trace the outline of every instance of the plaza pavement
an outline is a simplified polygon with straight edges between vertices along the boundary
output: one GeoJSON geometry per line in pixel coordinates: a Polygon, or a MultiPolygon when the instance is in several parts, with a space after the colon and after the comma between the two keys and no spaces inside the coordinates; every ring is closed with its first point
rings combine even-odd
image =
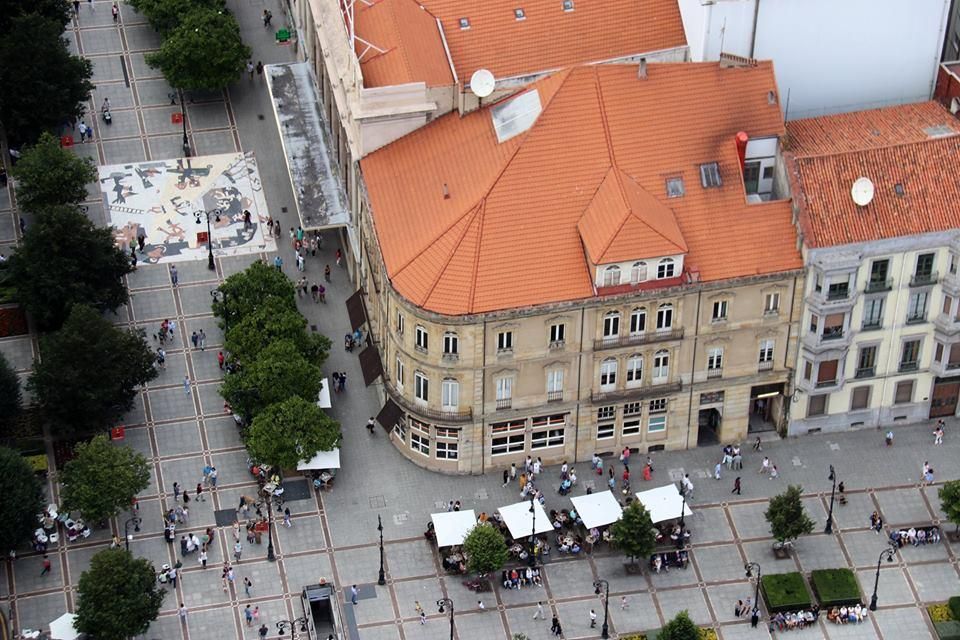
{"type": "MultiPolygon", "coordinates": [[[[438,597],[451,597],[456,605],[456,636],[461,640],[504,638],[520,632],[535,640],[549,637],[549,623],[531,620],[538,600],[560,617],[567,638],[599,638],[600,628],[589,629],[589,609],[603,610],[591,584],[597,577],[610,581],[612,636],[658,627],[683,608],[699,623],[717,625],[722,639],[769,638],[769,632],[733,618],[733,604],[754,591],[742,568],[745,561],[759,561],[765,573],[847,566],[855,569],[868,599],[877,557],[886,540],[867,530],[869,513],[879,508],[889,525],[928,523],[940,518],[935,488],[919,486],[920,465],[927,459],[938,472],[938,482],[959,476],[960,437],[952,420],[945,445],[934,449],[927,425],[897,429],[896,446],[885,448],[881,433],[871,430],[766,443],[764,452],[781,468],[780,480],[757,476],[760,454],[746,455],[742,497],[731,496],[732,476],[712,480],[717,449],[654,454],[655,486],[689,473],[695,485],[691,567],[659,575],[627,576],[621,555],[602,548],[591,557],[552,558],[545,568],[545,587],[484,594],[485,612],[457,577],[443,576],[436,553],[421,535],[430,514],[456,498],[467,508],[489,512],[520,499],[515,486],[501,487],[499,475],[444,477],[417,468],[396,452],[380,429],[371,437],[362,426],[380,408],[376,390],[364,388],[357,358],[338,347],[349,323],[342,303],[352,291],[344,271],[335,270],[325,306],[300,300],[309,324],[332,338],[334,346],[324,372],[347,371],[348,391],[334,395],[332,415],[343,424],[342,468],[332,491],[290,503],[294,527],[276,529],[277,562],[265,561],[265,545],[246,545],[236,573],[255,582],[251,599],[240,590],[221,591],[218,566],[233,548],[229,530],[219,530],[206,572],[188,556],[183,577],[145,638],[255,638],[255,629],[244,626],[241,609],[252,602],[276,637],[275,621],[298,616],[300,587],[326,579],[342,590],[357,582],[364,597],[349,613],[353,637],[375,640],[446,638],[450,629],[433,604],[438,597]],[[809,513],[817,522],[817,533],[799,540],[794,558],[775,561],[764,516],[765,500],[789,483],[803,484],[809,513]],[[846,484],[850,502],[835,510],[837,526],[831,536],[822,533],[829,493],[827,470],[832,463],[846,484]],[[378,560],[376,516],[383,517],[387,584],[376,587],[378,560]],[[429,612],[427,624],[420,626],[414,606],[418,599],[429,612]],[[175,614],[180,601],[190,609],[185,625],[175,614]],[[628,609],[619,609],[620,595],[628,595],[628,609]]],[[[172,289],[164,266],[143,266],[128,279],[132,301],[112,318],[118,325],[144,327],[151,335],[164,318],[176,319],[179,333],[167,350],[167,368],[139,395],[135,409],[125,419],[127,444],[146,454],[152,465],[151,485],[140,495],[141,532],[135,534],[130,550],[158,564],[175,561],[180,550],[162,541],[162,512],[172,504],[172,482],[193,488],[207,463],[219,467],[220,488],[201,503],[191,502],[190,531],[214,525],[215,510],[229,511],[254,486],[233,420],[223,412],[216,355],[222,338],[210,313],[210,290],[259,256],[219,258],[215,275],[203,262],[179,263],[180,286],[172,289]],[[185,349],[191,333],[203,327],[208,337],[206,351],[185,349]],[[190,394],[183,393],[182,376],[191,378],[190,394]]],[[[175,157],[179,151],[180,131],[170,123],[169,86],[143,63],[143,52],[158,47],[159,37],[125,4],[120,28],[113,26],[107,1],[85,6],[66,34],[74,48],[95,62],[94,110],[107,94],[114,108],[114,123],[108,132],[98,120],[95,142],[73,148],[101,164],[175,157]]],[[[245,77],[226,94],[187,104],[191,141],[198,154],[255,150],[271,214],[286,227],[296,226],[293,197],[264,83],[245,77]]],[[[921,605],[960,593],[956,544],[906,548],[880,572],[880,609],[864,625],[839,627],[822,621],[809,630],[789,632],[800,638],[929,638],[933,634],[921,605]]],[[[75,584],[94,553],[108,545],[112,531],[98,531],[89,539],[52,547],[53,573],[40,578],[40,557],[29,553],[0,568],[0,601],[12,614],[17,628],[44,626],[75,604],[75,584]]],[[[277,47],[258,19],[265,6],[282,22],[278,1],[230,2],[256,59],[268,63],[292,60],[291,48],[277,47]]],[[[37,350],[31,338],[0,339],[0,348],[24,376],[37,350]]],[[[17,232],[8,189],[0,191],[0,253],[9,253],[17,232]]],[[[307,260],[307,277],[318,281],[336,246],[335,234],[327,232],[321,257],[307,260]]],[[[556,468],[543,473],[548,509],[570,504],[555,493],[556,468]]],[[[89,215],[104,224],[98,188],[91,184],[89,215]]],[[[580,493],[590,485],[589,464],[580,463],[580,493]]],[[[291,247],[282,241],[279,249],[287,265],[293,264],[291,247]]],[[[122,536],[126,514],[111,525],[122,536]]]]}

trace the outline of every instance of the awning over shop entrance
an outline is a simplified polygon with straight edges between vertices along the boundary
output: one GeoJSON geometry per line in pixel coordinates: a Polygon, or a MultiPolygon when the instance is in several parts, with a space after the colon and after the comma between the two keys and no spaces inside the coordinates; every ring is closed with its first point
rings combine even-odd
{"type": "Polygon", "coordinates": [[[352,330],[355,331],[367,322],[367,317],[363,297],[363,288],[359,289],[346,300],[346,305],[352,330]]]}
{"type": "Polygon", "coordinates": [[[383,372],[382,362],[376,347],[371,345],[362,350],[359,357],[362,372],[366,386],[370,386],[383,372]]]}
{"type": "Polygon", "coordinates": [[[398,405],[388,398],[383,407],[376,417],[377,422],[389,433],[402,417],[402,411],[398,405]]]}

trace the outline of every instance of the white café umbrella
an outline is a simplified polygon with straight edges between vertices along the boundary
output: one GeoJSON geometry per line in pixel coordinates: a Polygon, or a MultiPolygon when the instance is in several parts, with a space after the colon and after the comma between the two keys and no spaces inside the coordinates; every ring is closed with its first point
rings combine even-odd
{"type": "Polygon", "coordinates": [[[323,378],[321,381],[321,388],[318,395],[317,405],[322,409],[332,408],[329,383],[327,378],[323,378]]]}
{"type": "Polygon", "coordinates": [[[533,500],[536,518],[534,522],[534,514],[530,513],[530,501],[525,501],[502,507],[498,510],[512,537],[517,540],[526,538],[530,536],[534,524],[536,528],[535,533],[539,534],[553,531],[553,526],[539,501],[533,500]]]}
{"type": "Polygon", "coordinates": [[[671,484],[636,493],[636,497],[649,511],[653,523],[679,518],[682,507],[684,516],[692,516],[692,510],[686,505],[675,484],[671,484]]]}
{"type": "Polygon", "coordinates": [[[53,640],[74,640],[80,636],[74,625],[76,616],[71,613],[66,613],[50,623],[50,635],[53,640]]]}
{"type": "Polygon", "coordinates": [[[571,501],[582,521],[587,528],[599,527],[613,523],[622,518],[622,509],[613,493],[608,490],[602,492],[579,496],[571,497],[571,501]]]}
{"type": "Polygon", "coordinates": [[[443,512],[431,514],[438,547],[461,545],[467,535],[477,524],[477,518],[473,510],[443,512]]]}
{"type": "Polygon", "coordinates": [[[308,461],[302,461],[298,463],[297,470],[303,471],[308,470],[339,469],[341,465],[340,460],[340,451],[338,447],[330,451],[321,451],[308,461]]]}

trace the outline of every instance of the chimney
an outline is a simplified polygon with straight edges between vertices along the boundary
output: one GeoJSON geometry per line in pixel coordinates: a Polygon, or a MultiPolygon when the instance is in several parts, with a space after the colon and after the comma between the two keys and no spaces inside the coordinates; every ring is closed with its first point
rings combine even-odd
{"type": "Polygon", "coordinates": [[[638,71],[638,79],[647,79],[647,61],[645,57],[644,58],[640,58],[639,62],[638,71]]]}
{"type": "Polygon", "coordinates": [[[443,198],[445,199],[449,199],[450,197],[448,186],[445,182],[442,186],[443,194],[443,198]]]}

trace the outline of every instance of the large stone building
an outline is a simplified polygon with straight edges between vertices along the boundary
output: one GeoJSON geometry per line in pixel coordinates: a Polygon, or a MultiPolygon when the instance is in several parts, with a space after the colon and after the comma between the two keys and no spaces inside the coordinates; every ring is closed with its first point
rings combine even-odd
{"type": "Polygon", "coordinates": [[[558,71],[507,98],[464,115],[452,112],[363,158],[362,250],[370,264],[361,282],[373,344],[382,356],[387,403],[379,417],[405,455],[422,465],[450,472],[479,473],[532,455],[548,462],[587,459],[595,452],[684,448],[706,442],[743,440],[753,429],[769,429],[784,424],[803,292],[803,274],[779,150],[784,127],[771,64],[729,60],[718,63],[593,65],[558,71]]]}
{"type": "Polygon", "coordinates": [[[791,404],[789,433],[892,425],[955,414],[960,390],[960,277],[956,272],[960,254],[960,191],[955,174],[960,152],[960,126],[952,114],[935,101],[792,122],[788,124],[789,150],[786,156],[807,271],[795,398],[791,404]]]}

